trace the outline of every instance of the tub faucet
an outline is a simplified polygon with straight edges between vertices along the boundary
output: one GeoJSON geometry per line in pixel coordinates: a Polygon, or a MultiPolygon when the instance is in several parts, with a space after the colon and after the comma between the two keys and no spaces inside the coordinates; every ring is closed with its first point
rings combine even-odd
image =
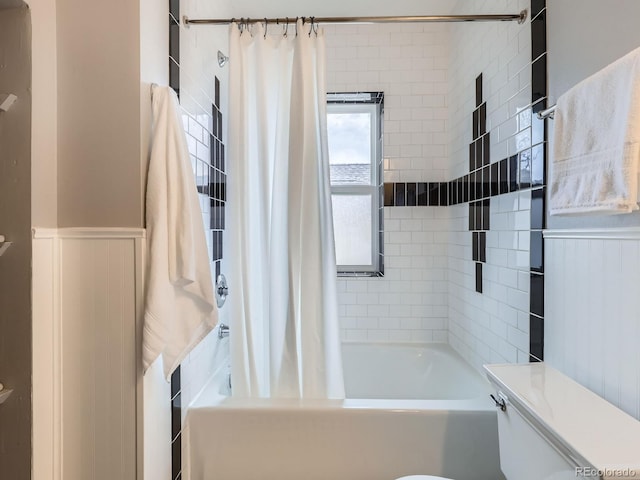
{"type": "Polygon", "coordinates": [[[223,323],[220,323],[218,333],[218,337],[221,339],[229,336],[229,326],[223,323]]]}

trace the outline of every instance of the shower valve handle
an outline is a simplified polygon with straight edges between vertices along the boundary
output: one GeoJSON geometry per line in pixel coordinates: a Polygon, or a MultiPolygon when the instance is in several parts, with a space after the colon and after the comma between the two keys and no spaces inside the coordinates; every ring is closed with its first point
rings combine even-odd
{"type": "Polygon", "coordinates": [[[215,291],[216,295],[217,305],[220,309],[224,304],[228,295],[229,291],[228,285],[225,277],[222,273],[217,278],[215,291]]]}

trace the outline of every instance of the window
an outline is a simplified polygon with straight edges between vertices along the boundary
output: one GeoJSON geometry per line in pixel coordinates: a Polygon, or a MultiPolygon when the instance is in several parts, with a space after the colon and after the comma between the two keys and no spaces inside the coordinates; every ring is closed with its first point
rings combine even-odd
{"type": "Polygon", "coordinates": [[[383,93],[329,93],[328,98],[328,133],[331,185],[336,256],[339,276],[356,275],[383,276],[383,243],[382,228],[383,224],[382,165],[382,127],[383,93]]]}

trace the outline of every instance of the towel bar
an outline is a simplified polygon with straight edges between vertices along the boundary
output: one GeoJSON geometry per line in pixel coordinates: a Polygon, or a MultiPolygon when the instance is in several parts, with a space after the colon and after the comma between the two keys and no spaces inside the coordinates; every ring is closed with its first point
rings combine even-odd
{"type": "Polygon", "coordinates": [[[554,118],[557,105],[554,105],[550,107],[537,113],[538,120],[539,119],[544,119],[549,118],[553,119],[554,118]]]}

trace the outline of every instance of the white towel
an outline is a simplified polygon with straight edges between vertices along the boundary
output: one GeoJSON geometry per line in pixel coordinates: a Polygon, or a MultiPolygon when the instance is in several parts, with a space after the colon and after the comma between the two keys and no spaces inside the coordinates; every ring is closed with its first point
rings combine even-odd
{"type": "Polygon", "coordinates": [[[205,237],[203,220],[177,98],[173,90],[168,87],[153,86],[152,101],[154,127],[147,183],[146,204],[146,215],[148,242],[147,270],[143,344],[143,362],[145,371],[160,354],[163,358],[165,375],[167,379],[188,353],[217,324],[217,309],[214,297],[209,255],[205,237]]]}
{"type": "Polygon", "coordinates": [[[559,98],[555,114],[554,137],[554,150],[550,171],[550,211],[551,215],[572,214],[593,214],[597,215],[627,213],[638,209],[638,162],[640,155],[640,49],[636,49],[592,76],[581,82],[559,98]]]}

